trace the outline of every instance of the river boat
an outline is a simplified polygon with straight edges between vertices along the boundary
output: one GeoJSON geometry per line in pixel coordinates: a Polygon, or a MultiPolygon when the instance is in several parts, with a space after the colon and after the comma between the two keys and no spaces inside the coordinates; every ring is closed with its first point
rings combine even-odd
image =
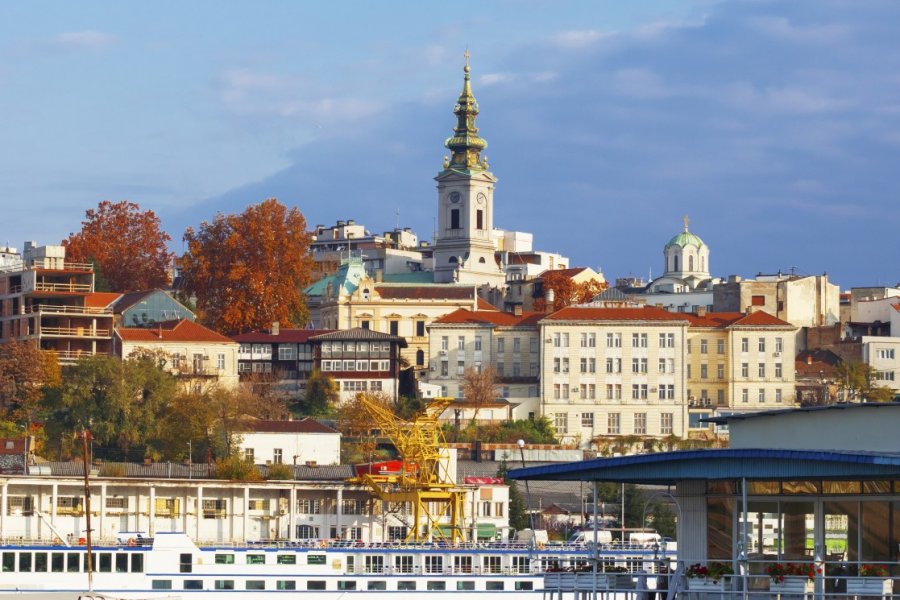
{"type": "MultiPolygon", "coordinates": [[[[539,595],[545,590],[544,574],[593,570],[591,545],[499,543],[460,544],[432,543],[417,544],[307,541],[250,543],[234,545],[199,546],[185,533],[159,533],[153,538],[120,540],[116,545],[99,545],[92,547],[92,590],[86,588],[87,546],[8,544],[0,545],[0,599],[16,596],[36,599],[101,598],[139,599],[184,597],[199,598],[227,593],[230,599],[256,598],[267,592],[290,598],[295,594],[311,600],[344,598],[347,594],[366,593],[371,600],[393,597],[398,592],[425,594],[430,598],[483,598],[492,593],[539,595]]],[[[636,575],[640,572],[654,573],[659,563],[659,547],[613,543],[597,545],[598,569],[619,570],[636,575]]]]}

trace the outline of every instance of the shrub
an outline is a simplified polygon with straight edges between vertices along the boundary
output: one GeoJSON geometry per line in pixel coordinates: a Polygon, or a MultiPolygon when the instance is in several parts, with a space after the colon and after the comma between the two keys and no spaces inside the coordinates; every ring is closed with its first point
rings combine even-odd
{"type": "Polygon", "coordinates": [[[267,480],[289,480],[293,479],[293,470],[290,465],[282,464],[273,464],[268,466],[268,473],[267,480]]]}

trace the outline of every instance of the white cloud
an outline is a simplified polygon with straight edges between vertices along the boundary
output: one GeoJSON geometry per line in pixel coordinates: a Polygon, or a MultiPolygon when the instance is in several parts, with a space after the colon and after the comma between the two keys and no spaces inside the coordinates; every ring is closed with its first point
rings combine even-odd
{"type": "Polygon", "coordinates": [[[479,78],[479,85],[486,87],[493,85],[509,83],[517,79],[517,75],[510,73],[486,73],[479,78]]]}
{"type": "Polygon", "coordinates": [[[845,38],[849,31],[846,26],[834,24],[799,26],[792,23],[788,18],[769,16],[752,17],[748,21],[752,28],[771,36],[795,42],[808,43],[833,43],[845,38]]]}
{"type": "Polygon", "coordinates": [[[597,30],[591,29],[589,30],[573,30],[558,32],[550,38],[551,43],[562,48],[569,49],[581,49],[591,46],[603,38],[611,35],[597,30]]]}
{"type": "Polygon", "coordinates": [[[85,30],[83,31],[65,32],[57,35],[50,40],[51,45],[62,49],[83,50],[99,50],[114,44],[117,40],[116,36],[106,33],[94,30],[85,30]]]}
{"type": "Polygon", "coordinates": [[[705,16],[692,20],[657,20],[646,23],[639,26],[634,30],[634,37],[641,39],[654,39],[660,37],[673,30],[692,29],[699,28],[705,26],[707,22],[705,16]]]}

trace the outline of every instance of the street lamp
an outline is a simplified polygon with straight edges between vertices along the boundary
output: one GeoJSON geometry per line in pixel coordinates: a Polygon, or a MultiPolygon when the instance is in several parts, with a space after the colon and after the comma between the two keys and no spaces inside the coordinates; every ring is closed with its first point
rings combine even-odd
{"type": "MultiPolygon", "coordinates": [[[[527,502],[527,507],[529,515],[529,519],[531,530],[531,541],[533,547],[536,541],[535,536],[536,536],[533,511],[531,507],[532,503],[530,493],[529,480],[525,479],[526,496],[527,502]]],[[[520,456],[523,470],[526,467],[524,452],[525,442],[523,438],[516,441],[520,451],[520,456]]]]}

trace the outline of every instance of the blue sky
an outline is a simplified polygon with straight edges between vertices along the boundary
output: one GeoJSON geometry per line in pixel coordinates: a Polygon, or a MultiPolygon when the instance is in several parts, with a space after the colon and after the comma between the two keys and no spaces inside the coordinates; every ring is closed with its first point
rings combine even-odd
{"type": "Polygon", "coordinates": [[[844,288],[900,282],[900,40],[900,3],[884,1],[554,1],[500,0],[493,2],[3,2],[0,7],[0,196],[4,208],[0,240],[19,247],[26,238],[52,244],[78,228],[85,211],[102,200],[132,200],[159,213],[178,250],[184,228],[273,196],[302,210],[311,226],[352,217],[377,233],[401,224],[430,239],[436,208],[434,181],[454,119],[451,110],[461,84],[462,51],[470,47],[481,131],[498,184],[495,194],[495,226],[534,232],[536,248],[568,254],[575,264],[602,268],[607,277],[660,274],[663,244],[681,229],[682,215],[691,215],[691,229],[710,244],[713,275],[785,271],[828,275],[844,288]]]}

